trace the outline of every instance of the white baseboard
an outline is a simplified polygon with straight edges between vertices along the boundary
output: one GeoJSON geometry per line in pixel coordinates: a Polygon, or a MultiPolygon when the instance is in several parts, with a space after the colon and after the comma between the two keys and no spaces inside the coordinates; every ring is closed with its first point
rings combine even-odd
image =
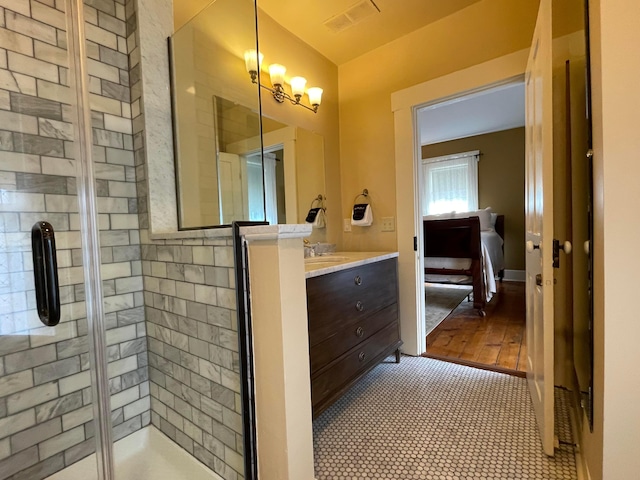
{"type": "Polygon", "coordinates": [[[504,280],[507,281],[521,282],[525,282],[526,278],[526,275],[525,270],[513,270],[505,269],[504,272],[504,280]]]}

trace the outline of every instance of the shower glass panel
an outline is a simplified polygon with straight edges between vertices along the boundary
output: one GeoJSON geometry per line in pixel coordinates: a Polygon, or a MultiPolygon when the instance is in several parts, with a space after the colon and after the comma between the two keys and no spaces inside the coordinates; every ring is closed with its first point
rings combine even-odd
{"type": "Polygon", "coordinates": [[[144,381],[144,336],[138,240],[130,112],[128,104],[128,65],[124,25],[105,16],[125,14],[121,2],[100,1],[100,7],[85,9],[92,39],[84,43],[82,4],[75,0],[51,3],[5,2],[0,10],[0,31],[5,62],[0,66],[0,268],[0,479],[43,479],[85,458],[85,478],[111,478],[111,421],[116,439],[145,423],[144,408],[148,403],[144,381]],[[98,31],[96,20],[100,15],[111,30],[98,31]]]}

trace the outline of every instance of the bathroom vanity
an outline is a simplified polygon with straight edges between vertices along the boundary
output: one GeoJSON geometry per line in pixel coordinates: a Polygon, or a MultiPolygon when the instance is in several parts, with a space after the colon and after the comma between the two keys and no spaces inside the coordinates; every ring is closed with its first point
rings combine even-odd
{"type": "Polygon", "coordinates": [[[312,401],[314,419],[365,374],[394,352],[396,361],[400,362],[400,338],[398,308],[397,253],[379,253],[350,252],[305,259],[305,271],[307,294],[312,401]]]}

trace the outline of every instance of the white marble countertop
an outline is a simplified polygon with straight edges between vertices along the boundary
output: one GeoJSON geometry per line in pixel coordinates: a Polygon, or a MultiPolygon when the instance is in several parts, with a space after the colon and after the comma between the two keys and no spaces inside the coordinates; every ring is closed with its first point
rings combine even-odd
{"type": "Polygon", "coordinates": [[[305,259],[305,278],[311,278],[343,270],[354,267],[377,262],[392,258],[398,257],[398,252],[335,252],[330,254],[316,257],[312,257],[305,259]]]}

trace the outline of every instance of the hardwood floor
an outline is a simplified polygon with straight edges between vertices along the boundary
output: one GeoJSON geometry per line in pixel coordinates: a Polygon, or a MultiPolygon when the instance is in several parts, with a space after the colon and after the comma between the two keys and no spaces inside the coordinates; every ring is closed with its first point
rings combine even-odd
{"type": "Polygon", "coordinates": [[[526,370],[525,284],[520,282],[498,282],[498,292],[487,306],[486,317],[480,317],[473,308],[473,303],[465,300],[437,327],[427,337],[427,349],[426,356],[497,370],[523,374],[526,370]]]}

